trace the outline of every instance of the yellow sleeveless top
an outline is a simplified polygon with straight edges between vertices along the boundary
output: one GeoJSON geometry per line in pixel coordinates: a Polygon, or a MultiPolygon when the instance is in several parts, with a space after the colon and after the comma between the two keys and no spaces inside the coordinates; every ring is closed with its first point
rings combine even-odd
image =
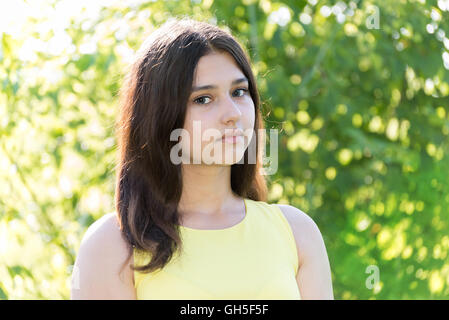
{"type": "MultiPolygon", "coordinates": [[[[172,258],[164,268],[150,273],[142,273],[138,271],[134,271],[135,284],[137,299],[156,300],[208,300],[221,299],[226,300],[241,299],[245,300],[258,299],[274,300],[279,299],[301,299],[296,280],[296,274],[298,267],[298,258],[295,240],[289,224],[278,206],[261,201],[245,199],[245,216],[243,220],[233,226],[223,229],[193,229],[188,227],[180,226],[181,238],[183,242],[184,249],[181,254],[177,250],[172,258]]],[[[148,253],[142,254],[134,249],[133,257],[135,265],[140,266],[149,262],[150,257],[148,253]]]]}

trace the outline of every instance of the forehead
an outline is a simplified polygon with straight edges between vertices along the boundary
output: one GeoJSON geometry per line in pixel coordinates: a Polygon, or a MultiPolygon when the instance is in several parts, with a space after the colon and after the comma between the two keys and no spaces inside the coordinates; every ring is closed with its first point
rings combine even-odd
{"type": "Polygon", "coordinates": [[[230,81],[244,76],[243,72],[241,71],[239,66],[231,55],[226,52],[221,53],[212,53],[201,57],[199,60],[195,70],[194,80],[194,84],[199,85],[203,85],[207,84],[218,83],[219,80],[230,81]]]}

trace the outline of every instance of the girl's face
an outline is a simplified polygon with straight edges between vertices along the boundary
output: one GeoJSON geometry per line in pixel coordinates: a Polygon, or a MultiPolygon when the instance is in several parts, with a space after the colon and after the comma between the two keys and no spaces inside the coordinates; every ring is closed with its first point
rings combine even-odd
{"type": "Polygon", "coordinates": [[[227,53],[214,53],[201,57],[195,70],[192,91],[188,101],[184,126],[185,133],[189,133],[187,139],[181,138],[182,152],[183,161],[187,161],[191,164],[204,164],[229,165],[239,162],[248,146],[254,132],[255,115],[254,104],[249,91],[249,83],[232,56],[227,53]],[[243,135],[236,138],[222,139],[223,134],[232,135],[239,133],[243,135]]]}

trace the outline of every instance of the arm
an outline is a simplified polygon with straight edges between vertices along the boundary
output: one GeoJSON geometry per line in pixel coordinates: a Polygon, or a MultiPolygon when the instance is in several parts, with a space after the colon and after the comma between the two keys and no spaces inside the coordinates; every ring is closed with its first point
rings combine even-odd
{"type": "Polygon", "coordinates": [[[334,300],[330,266],[324,242],[320,230],[314,221],[306,214],[300,210],[290,205],[278,205],[281,210],[289,222],[293,232],[297,246],[299,262],[299,268],[296,278],[302,299],[334,300]]]}
{"type": "Polygon", "coordinates": [[[71,300],[76,300],[99,299],[103,300],[110,299],[136,299],[135,289],[133,282],[133,273],[129,266],[131,259],[121,273],[120,272],[124,262],[128,256],[128,248],[122,236],[114,213],[109,213],[98,220],[89,227],[83,238],[78,255],[76,259],[72,276],[71,300]]]}

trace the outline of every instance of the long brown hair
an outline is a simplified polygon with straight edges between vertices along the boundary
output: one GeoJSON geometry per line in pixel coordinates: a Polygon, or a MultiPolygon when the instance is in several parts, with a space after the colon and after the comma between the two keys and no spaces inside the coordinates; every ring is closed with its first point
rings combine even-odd
{"type": "MultiPolygon", "coordinates": [[[[121,231],[129,246],[128,262],[134,249],[151,254],[151,260],[147,265],[139,266],[132,264],[131,269],[147,273],[165,266],[182,244],[179,232],[179,217],[177,209],[182,190],[181,164],[175,166],[170,159],[170,149],[178,142],[169,140],[170,134],[174,129],[183,128],[187,104],[191,91],[195,67],[201,57],[213,52],[227,52],[231,54],[249,82],[249,91],[255,106],[255,122],[253,139],[258,140],[259,129],[264,129],[259,102],[259,95],[248,57],[243,49],[230,33],[206,22],[197,21],[187,17],[171,18],[144,41],[129,69],[120,92],[120,110],[115,122],[119,155],[117,165],[115,205],[121,231]]],[[[234,193],[242,197],[258,201],[267,201],[267,190],[265,176],[258,171],[262,168],[260,155],[263,145],[256,143],[256,163],[239,163],[231,166],[231,187],[234,193]]],[[[248,158],[248,148],[243,157],[248,158]]]]}

